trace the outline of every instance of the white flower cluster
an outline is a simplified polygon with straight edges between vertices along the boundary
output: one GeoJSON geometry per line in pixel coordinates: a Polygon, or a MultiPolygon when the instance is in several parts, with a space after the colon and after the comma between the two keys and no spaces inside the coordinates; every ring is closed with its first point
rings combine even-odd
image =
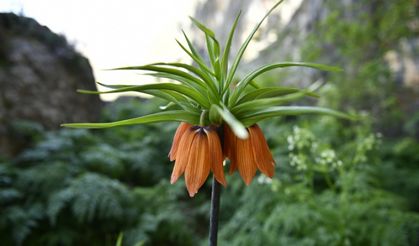
{"type": "Polygon", "coordinates": [[[335,151],[331,149],[326,149],[319,147],[319,143],[317,142],[315,137],[311,131],[303,128],[296,127],[294,127],[291,135],[287,137],[288,146],[289,154],[290,165],[295,168],[299,171],[304,171],[309,169],[314,168],[318,170],[314,165],[318,164],[322,167],[321,170],[328,171],[334,170],[342,166],[343,162],[339,160],[335,151]]]}
{"type": "Polygon", "coordinates": [[[293,135],[288,136],[287,138],[288,146],[288,150],[290,151],[304,149],[302,148],[309,147],[307,148],[313,147],[314,136],[311,132],[305,129],[302,129],[296,126],[293,129],[293,135]]]}
{"type": "Polygon", "coordinates": [[[271,184],[272,182],[272,178],[270,178],[264,175],[259,175],[257,179],[257,182],[260,184],[271,184]]]}
{"type": "Polygon", "coordinates": [[[297,170],[302,171],[307,170],[308,167],[306,159],[304,155],[297,155],[290,153],[289,156],[290,160],[290,164],[291,166],[296,168],[297,170]]]}
{"type": "Polygon", "coordinates": [[[333,169],[335,169],[343,165],[343,162],[340,160],[338,160],[336,154],[334,150],[328,149],[321,152],[319,157],[316,158],[316,163],[317,163],[324,166],[328,166],[333,169]]]}
{"type": "Polygon", "coordinates": [[[377,133],[375,134],[371,134],[367,137],[363,139],[359,142],[354,160],[355,163],[362,163],[367,161],[368,160],[367,153],[373,150],[378,148],[378,147],[381,143],[382,134],[381,133],[377,133]]]}

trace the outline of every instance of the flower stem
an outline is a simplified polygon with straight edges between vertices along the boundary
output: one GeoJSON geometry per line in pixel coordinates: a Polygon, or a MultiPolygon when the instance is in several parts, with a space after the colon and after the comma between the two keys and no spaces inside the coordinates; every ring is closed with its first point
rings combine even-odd
{"type": "Polygon", "coordinates": [[[212,184],[211,205],[210,212],[210,216],[209,237],[209,245],[212,246],[216,246],[217,244],[218,224],[218,217],[220,204],[220,200],[221,186],[213,176],[212,184]]]}
{"type": "Polygon", "coordinates": [[[200,126],[205,126],[205,119],[207,112],[207,110],[203,110],[201,113],[200,118],[200,124],[199,122],[200,126]]]}

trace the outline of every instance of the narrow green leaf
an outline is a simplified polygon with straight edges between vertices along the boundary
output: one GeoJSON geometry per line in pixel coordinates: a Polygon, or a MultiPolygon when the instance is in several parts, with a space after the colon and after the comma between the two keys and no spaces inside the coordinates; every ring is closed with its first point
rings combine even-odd
{"type": "MultiPolygon", "coordinates": [[[[209,78],[208,81],[212,83],[210,83],[210,88],[212,88],[212,90],[216,91],[217,83],[218,82],[214,79],[217,77],[215,73],[205,64],[204,60],[201,55],[197,52],[192,43],[184,31],[182,31],[185,39],[191,51],[190,52],[177,40],[176,39],[177,42],[184,51],[196,62],[203,72],[207,74],[209,78]]],[[[218,42],[217,40],[217,44],[218,46],[218,42]]]]}
{"type": "Polygon", "coordinates": [[[204,90],[206,93],[207,89],[207,86],[206,88],[205,84],[200,85],[189,79],[178,75],[165,72],[152,72],[150,73],[146,73],[143,75],[153,76],[151,77],[159,78],[163,78],[168,79],[172,81],[180,82],[181,84],[185,86],[193,89],[201,94],[203,94],[204,90]]]}
{"type": "Polygon", "coordinates": [[[143,239],[142,241],[138,241],[138,242],[133,245],[135,246],[144,246],[145,242],[143,239]]]}
{"type": "Polygon", "coordinates": [[[150,90],[164,90],[175,91],[193,100],[203,106],[207,108],[211,105],[208,102],[207,98],[200,94],[198,92],[191,88],[183,85],[170,83],[155,83],[153,84],[148,84],[132,86],[125,87],[121,87],[121,88],[108,91],[96,91],[82,90],[78,90],[78,92],[86,94],[105,94],[123,92],[127,92],[131,91],[138,92],[142,92],[146,93],[150,90]]]}
{"type": "Polygon", "coordinates": [[[140,117],[124,120],[114,122],[104,123],[70,123],[62,124],[61,127],[78,128],[107,128],[120,126],[140,124],[144,124],[162,122],[173,121],[188,122],[192,124],[197,124],[199,121],[199,114],[193,114],[180,110],[175,110],[171,111],[165,111],[147,115],[140,117]]]}
{"type": "Polygon", "coordinates": [[[220,87],[220,91],[222,90],[222,86],[221,79],[223,77],[222,73],[221,68],[219,57],[217,57],[216,59],[215,57],[214,64],[214,69],[218,83],[217,84],[219,89],[220,87]]]}
{"type": "MultiPolygon", "coordinates": [[[[158,97],[169,101],[172,102],[188,102],[188,99],[186,98],[181,94],[175,91],[165,90],[160,88],[155,90],[151,89],[145,89],[144,91],[140,91],[143,93],[158,97]]],[[[138,86],[136,85],[129,85],[125,84],[125,85],[118,84],[114,85],[105,84],[100,82],[95,82],[98,84],[104,87],[112,89],[118,89],[130,87],[134,86],[138,86]]],[[[96,94],[98,93],[93,93],[93,91],[82,90],[78,90],[78,92],[86,94],[96,94]]]]}
{"type": "Polygon", "coordinates": [[[315,63],[299,62],[282,62],[280,63],[276,63],[263,66],[250,73],[238,83],[239,88],[240,87],[244,87],[254,79],[262,74],[274,69],[288,67],[297,67],[295,66],[303,67],[307,67],[320,70],[332,72],[338,72],[342,71],[342,69],[338,67],[315,63]]]}
{"type": "Polygon", "coordinates": [[[196,26],[202,31],[210,37],[215,40],[216,40],[214,32],[208,28],[203,24],[194,18],[190,16],[189,18],[191,19],[191,20],[195,25],[196,26]]]}
{"type": "Polygon", "coordinates": [[[247,38],[241,46],[235,58],[226,80],[226,87],[228,88],[233,79],[238,66],[245,51],[248,45],[252,39],[254,35],[264,21],[277,6],[283,2],[283,0],[280,0],[269,10],[261,20],[254,28],[247,38]]]}
{"type": "MultiPolygon", "coordinates": [[[[163,93],[157,90],[142,90],[141,93],[142,93],[153,96],[172,102],[177,102],[177,99],[171,95],[167,93],[167,91],[163,93]]],[[[119,89],[132,87],[137,85],[126,85],[128,84],[122,85],[121,84],[113,85],[106,84],[99,82],[95,82],[98,84],[102,86],[110,89],[117,90],[119,89]]],[[[76,91],[82,94],[101,94],[105,92],[94,91],[79,89],[76,91]]]]}
{"type": "Polygon", "coordinates": [[[211,124],[215,124],[218,125],[222,123],[222,118],[220,114],[219,114],[217,109],[217,105],[213,104],[214,105],[211,105],[209,112],[209,120],[211,124]]]}
{"type": "Polygon", "coordinates": [[[149,65],[158,66],[168,66],[181,68],[185,69],[190,72],[193,73],[198,76],[202,78],[203,78],[207,77],[205,73],[204,73],[199,69],[195,67],[188,64],[176,62],[167,63],[163,62],[158,62],[160,63],[154,63],[149,65]]]}
{"type": "MultiPolygon", "coordinates": [[[[151,89],[147,89],[140,92],[142,93],[157,97],[168,101],[173,103],[177,105],[186,111],[195,113],[198,112],[197,108],[196,108],[192,106],[193,102],[191,101],[183,95],[175,91],[161,89],[155,90],[151,89]]],[[[107,88],[116,89],[124,88],[134,86],[132,85],[110,85],[99,82],[95,82],[98,84],[107,88]]],[[[79,90],[79,92],[87,94],[97,94],[97,92],[93,91],[87,91],[79,90]]]]}
{"type": "Polygon", "coordinates": [[[123,234],[124,233],[120,232],[117,239],[116,246],[122,246],[123,234]]]}
{"type": "Polygon", "coordinates": [[[253,112],[261,108],[265,108],[295,101],[300,99],[306,95],[307,93],[303,91],[278,97],[270,98],[266,98],[258,99],[242,103],[232,108],[231,111],[234,115],[239,115],[243,113],[243,112],[250,113],[248,112],[253,112]]]}
{"type": "MultiPolygon", "coordinates": [[[[266,98],[280,96],[286,95],[303,91],[299,89],[291,87],[283,87],[279,86],[277,87],[267,87],[254,90],[247,93],[243,93],[244,95],[240,98],[239,99],[237,104],[238,104],[256,99],[261,98],[266,98]]],[[[318,99],[319,95],[313,92],[307,92],[307,95],[318,99]]]]}
{"type": "Polygon", "coordinates": [[[242,139],[247,139],[248,137],[248,133],[246,129],[240,121],[236,119],[236,118],[226,107],[220,108],[220,107],[216,105],[212,105],[213,108],[214,106],[214,109],[218,111],[218,112],[224,120],[230,127],[233,131],[236,136],[242,139]]]}
{"type": "Polygon", "coordinates": [[[169,102],[168,104],[160,106],[158,107],[162,110],[165,110],[172,107],[176,106],[176,104],[172,102],[169,102]]]}
{"type": "Polygon", "coordinates": [[[249,83],[252,87],[256,89],[260,89],[260,86],[256,84],[256,82],[252,80],[252,81],[249,82],[249,83]]]}
{"type": "Polygon", "coordinates": [[[186,111],[196,113],[200,111],[197,108],[193,107],[193,102],[184,97],[183,95],[174,91],[162,90],[148,90],[144,92],[146,93],[163,99],[164,99],[172,103],[177,105],[186,111]]]}
{"type": "MultiPolygon", "coordinates": [[[[223,74],[227,74],[228,70],[228,63],[231,46],[232,41],[237,24],[241,14],[241,10],[238,15],[237,15],[231,28],[226,42],[222,57],[221,62],[221,66],[223,73],[223,74]]],[[[224,92],[226,89],[228,88],[224,88],[224,92]]]]}
{"type": "Polygon", "coordinates": [[[218,77],[218,75],[216,71],[215,70],[215,60],[217,55],[215,54],[214,45],[214,44],[211,39],[208,35],[205,35],[207,48],[208,57],[209,57],[211,65],[214,70],[216,76],[218,77]]]}
{"type": "Polygon", "coordinates": [[[176,67],[183,68],[195,74],[204,81],[206,85],[210,87],[213,93],[217,93],[217,90],[211,78],[208,74],[197,68],[193,66],[187,64],[181,63],[155,63],[151,65],[162,66],[171,66],[176,67]]]}
{"type": "Polygon", "coordinates": [[[145,92],[152,94],[153,96],[160,97],[159,95],[162,94],[169,96],[172,98],[173,98],[173,100],[169,100],[167,101],[176,102],[186,103],[189,102],[190,104],[190,100],[189,100],[183,95],[175,91],[169,90],[159,89],[161,90],[148,90],[145,92]]]}
{"type": "Polygon", "coordinates": [[[281,116],[292,115],[315,114],[328,115],[346,119],[351,120],[355,120],[356,118],[347,114],[334,110],[326,108],[309,106],[278,106],[272,107],[266,109],[262,109],[256,112],[252,112],[248,114],[241,117],[240,119],[246,127],[254,124],[260,121],[265,119],[270,118],[281,116]]]}
{"type": "Polygon", "coordinates": [[[220,50],[218,41],[215,40],[210,38],[209,35],[205,34],[206,41],[207,47],[207,52],[210,59],[210,62],[216,77],[219,82],[221,78],[221,72],[219,58],[220,54],[220,50]]]}
{"type": "MultiPolygon", "coordinates": [[[[176,40],[176,41],[180,47],[181,47],[183,51],[189,55],[199,66],[199,67],[205,71],[209,74],[213,76],[215,76],[215,73],[209,68],[208,67],[203,60],[196,51],[192,52],[187,49],[184,46],[180,41],[176,40]]],[[[192,47],[193,47],[191,43],[189,46],[192,47]]],[[[188,45],[189,43],[191,41],[188,41],[188,45]]]]}
{"type": "MultiPolygon", "coordinates": [[[[197,77],[194,76],[188,73],[178,69],[164,67],[153,65],[146,65],[142,66],[133,66],[123,67],[111,69],[112,70],[140,70],[156,72],[164,73],[166,74],[179,76],[181,78],[185,78],[187,82],[188,81],[194,82],[195,84],[204,88],[205,88],[205,83],[197,77]]],[[[180,82],[185,82],[185,80],[182,81],[178,80],[180,82]]],[[[150,74],[148,75],[152,75],[154,74],[150,74]]]]}
{"type": "Polygon", "coordinates": [[[326,71],[337,72],[341,71],[342,70],[338,67],[325,65],[323,64],[312,63],[298,62],[281,62],[283,63],[278,63],[266,65],[255,70],[247,75],[239,82],[235,91],[232,96],[231,101],[232,103],[236,102],[236,101],[240,94],[247,85],[254,79],[262,74],[274,69],[288,67],[293,67],[297,66],[302,67],[307,67],[326,71]]]}
{"type": "Polygon", "coordinates": [[[210,102],[217,102],[219,101],[218,96],[219,98],[217,91],[213,89],[208,89],[208,87],[204,85],[202,86],[196,86],[196,84],[192,81],[186,78],[171,74],[167,73],[156,73],[152,74],[149,74],[155,77],[171,79],[172,80],[180,82],[183,84],[189,85],[197,92],[201,95],[206,97],[210,102]]]}
{"type": "Polygon", "coordinates": [[[223,96],[222,101],[224,105],[229,105],[230,90],[227,90],[224,94],[223,92],[223,96]]]}
{"type": "Polygon", "coordinates": [[[104,87],[112,89],[117,89],[119,88],[133,86],[131,85],[112,84],[107,84],[99,82],[95,82],[98,84],[104,87]]]}
{"type": "MultiPolygon", "coordinates": [[[[183,35],[187,43],[191,53],[199,59],[199,60],[204,61],[203,57],[200,54],[193,45],[193,44],[188,37],[184,31],[182,30],[183,35]]],[[[208,68],[207,65],[206,67],[208,68]]]]}

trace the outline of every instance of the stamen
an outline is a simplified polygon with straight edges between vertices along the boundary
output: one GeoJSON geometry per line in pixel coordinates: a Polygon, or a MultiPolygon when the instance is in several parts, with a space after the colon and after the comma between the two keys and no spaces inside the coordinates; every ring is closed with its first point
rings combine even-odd
{"type": "Polygon", "coordinates": [[[206,133],[204,131],[204,127],[198,126],[192,126],[194,127],[190,127],[192,128],[190,129],[198,134],[202,134],[206,133]]]}
{"type": "Polygon", "coordinates": [[[193,131],[195,131],[201,128],[200,126],[192,126],[191,129],[193,131]]]}

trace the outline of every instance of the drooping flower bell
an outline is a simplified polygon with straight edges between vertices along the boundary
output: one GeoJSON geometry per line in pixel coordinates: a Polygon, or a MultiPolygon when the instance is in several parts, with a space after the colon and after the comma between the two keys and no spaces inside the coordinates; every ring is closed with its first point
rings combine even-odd
{"type": "Polygon", "coordinates": [[[264,174],[269,177],[272,178],[274,174],[274,160],[262,131],[257,124],[247,128],[249,135],[247,139],[239,139],[228,126],[224,124],[224,146],[223,150],[224,154],[230,161],[230,175],[236,170],[238,170],[242,178],[247,185],[250,184],[258,169],[264,174]]]}
{"type": "Polygon", "coordinates": [[[184,172],[186,186],[190,196],[192,197],[197,193],[199,189],[205,182],[211,169],[214,174],[214,176],[217,181],[225,186],[226,182],[223,169],[223,157],[221,145],[219,137],[215,127],[210,127],[194,126],[188,123],[181,123],[176,132],[173,141],[172,147],[169,153],[170,160],[175,162],[171,177],[171,184],[175,183],[184,172]]]}

